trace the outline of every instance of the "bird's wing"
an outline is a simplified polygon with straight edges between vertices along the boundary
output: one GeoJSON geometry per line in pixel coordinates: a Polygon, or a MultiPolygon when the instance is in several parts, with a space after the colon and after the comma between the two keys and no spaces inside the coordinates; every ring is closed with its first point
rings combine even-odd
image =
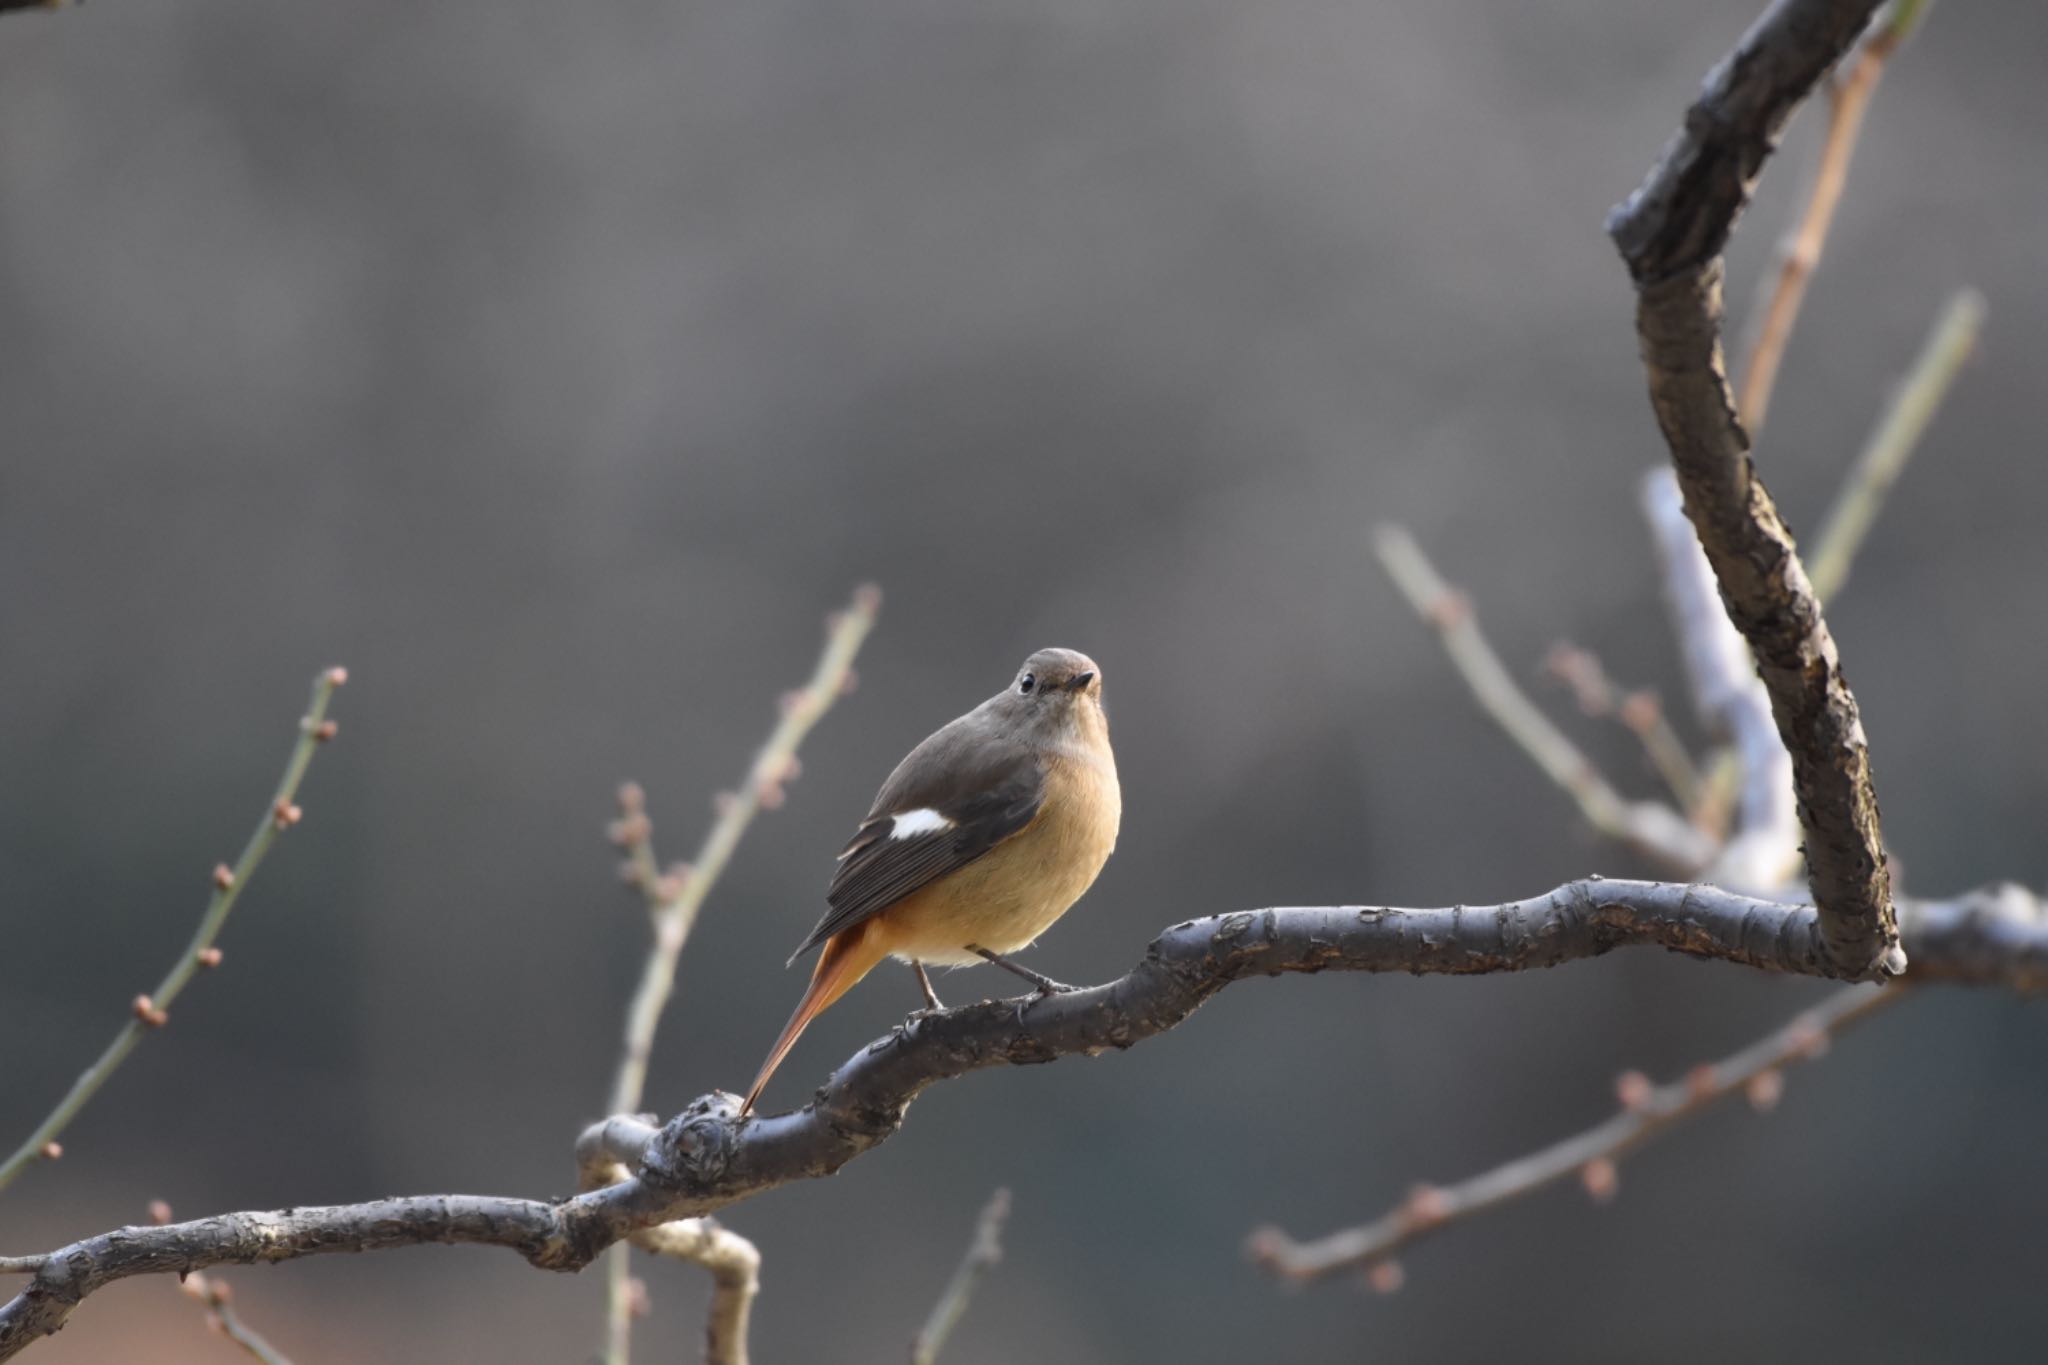
{"type": "Polygon", "coordinates": [[[869,815],[843,851],[827,894],[828,911],[791,958],[866,920],[915,891],[976,859],[1031,824],[1043,800],[1043,770],[1034,753],[1025,745],[991,741],[964,724],[965,717],[934,734],[908,756],[884,786],[869,815]]]}

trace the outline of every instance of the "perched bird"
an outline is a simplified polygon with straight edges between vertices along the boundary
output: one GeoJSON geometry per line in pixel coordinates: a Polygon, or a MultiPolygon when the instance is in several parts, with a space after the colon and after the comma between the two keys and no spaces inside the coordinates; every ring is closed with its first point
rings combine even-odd
{"type": "Polygon", "coordinates": [[[1115,845],[1122,805],[1096,663],[1078,652],[1054,648],[1032,653],[1007,688],[926,738],[895,768],[840,858],[826,897],[829,909],[789,961],[823,944],[808,988],[754,1081],[741,1112],[746,1114],[806,1026],[888,955],[911,964],[930,1008],[941,1008],[925,967],[990,961],[1031,981],[1044,995],[1067,988],[1004,957],[1029,946],[1091,886],[1115,845]]]}

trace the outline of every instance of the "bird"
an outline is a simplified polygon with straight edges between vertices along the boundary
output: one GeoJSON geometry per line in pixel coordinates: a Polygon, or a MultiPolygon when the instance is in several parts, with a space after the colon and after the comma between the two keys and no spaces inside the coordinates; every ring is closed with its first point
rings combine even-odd
{"type": "Polygon", "coordinates": [[[788,961],[791,966],[813,947],[823,946],[806,991],[763,1063],[739,1113],[746,1116],[807,1025],[888,956],[912,966],[929,1009],[942,1009],[926,968],[990,962],[1029,980],[1043,996],[1071,989],[1008,958],[1033,943],[1088,890],[1114,849],[1121,818],[1121,793],[1102,700],[1102,671],[1088,655],[1050,647],[1029,655],[1005,689],[925,738],[895,767],[839,858],[826,895],[828,909],[788,961]]]}

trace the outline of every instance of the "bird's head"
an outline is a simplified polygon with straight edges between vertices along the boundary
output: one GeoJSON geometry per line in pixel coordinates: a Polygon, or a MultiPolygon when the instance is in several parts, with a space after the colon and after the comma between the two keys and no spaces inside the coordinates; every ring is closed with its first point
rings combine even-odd
{"type": "Polygon", "coordinates": [[[1095,662],[1086,655],[1069,649],[1049,648],[1037,651],[1024,661],[1004,694],[998,699],[1001,707],[1015,722],[1035,728],[1060,729],[1072,723],[1078,712],[1099,712],[1102,690],[1101,672],[1095,662]]]}

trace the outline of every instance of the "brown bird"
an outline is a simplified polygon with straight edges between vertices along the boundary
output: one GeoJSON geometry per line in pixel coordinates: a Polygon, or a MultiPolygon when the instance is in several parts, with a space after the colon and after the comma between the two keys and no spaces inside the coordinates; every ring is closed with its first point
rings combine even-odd
{"type": "Polygon", "coordinates": [[[810,984],[754,1081],[740,1113],[746,1114],[808,1023],[889,955],[911,964],[930,1008],[941,1008],[925,967],[990,961],[1026,978],[1046,994],[1067,988],[1004,957],[1032,944],[1089,888],[1114,848],[1122,805],[1096,663],[1078,652],[1056,648],[1037,651],[1026,660],[1009,687],[926,738],[894,769],[840,859],[826,896],[829,909],[789,961],[823,943],[810,984]]]}

